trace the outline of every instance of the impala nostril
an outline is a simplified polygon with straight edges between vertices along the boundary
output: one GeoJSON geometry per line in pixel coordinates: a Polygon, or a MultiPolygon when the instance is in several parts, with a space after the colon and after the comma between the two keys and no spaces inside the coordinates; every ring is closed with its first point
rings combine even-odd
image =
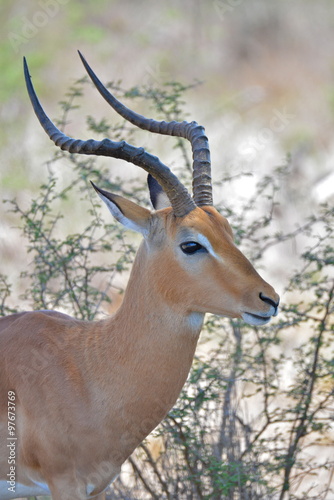
{"type": "Polygon", "coordinates": [[[276,302],[272,299],[268,297],[261,292],[260,292],[259,296],[262,301],[272,306],[273,306],[276,310],[279,304],[279,301],[276,302]]]}

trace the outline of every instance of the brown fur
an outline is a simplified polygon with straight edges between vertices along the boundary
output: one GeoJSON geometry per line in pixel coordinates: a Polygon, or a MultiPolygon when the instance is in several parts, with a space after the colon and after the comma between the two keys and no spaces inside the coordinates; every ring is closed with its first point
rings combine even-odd
{"type": "Polygon", "coordinates": [[[80,500],[101,493],[118,473],[123,462],[164,417],[176,401],[190,369],[204,313],[209,312],[237,318],[245,310],[264,314],[271,307],[259,298],[260,291],[277,302],[278,297],[272,288],[257,273],[249,262],[234,245],[231,230],[226,220],[211,207],[197,208],[182,218],[175,218],[170,208],[152,214],[141,209],[136,212],[133,205],[124,202],[117,196],[117,202],[125,216],[148,229],[149,235],[139,248],[122,305],[113,317],[97,322],[83,322],[55,312],[26,312],[0,319],[0,479],[7,479],[7,396],[9,389],[16,392],[17,481],[31,486],[34,480],[48,484],[54,500],[80,500]],[[200,233],[206,237],[221,260],[205,254],[187,259],[179,249],[180,238],[184,231],[190,234],[200,233]],[[91,496],[87,495],[87,484],[94,488],[91,496]]]}

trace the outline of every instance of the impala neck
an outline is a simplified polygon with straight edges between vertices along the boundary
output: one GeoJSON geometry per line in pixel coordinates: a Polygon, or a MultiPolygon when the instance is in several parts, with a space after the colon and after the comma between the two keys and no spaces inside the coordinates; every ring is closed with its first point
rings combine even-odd
{"type": "Polygon", "coordinates": [[[138,251],[125,294],[122,305],[114,316],[105,321],[105,337],[109,339],[112,344],[112,351],[116,362],[120,361],[123,365],[128,367],[128,377],[141,378],[148,384],[152,384],[152,394],[160,397],[163,392],[172,407],[177,398],[190,370],[199,334],[202,326],[204,315],[187,311],[179,303],[175,306],[167,303],[159,293],[153,288],[154,278],[151,274],[150,265],[151,257],[144,241],[138,251]]]}
{"type": "MultiPolygon", "coordinates": [[[[150,267],[150,256],[145,242],[143,242],[138,251],[127,287],[122,305],[115,315],[114,319],[118,321],[120,317],[123,323],[128,325],[133,324],[133,329],[129,333],[132,340],[139,337],[143,337],[146,342],[151,335],[163,345],[166,343],[175,343],[175,346],[180,342],[186,341],[189,345],[196,344],[201,329],[203,324],[204,314],[188,311],[180,302],[173,304],[166,301],[163,296],[157,292],[153,285],[157,283],[155,277],[150,267]]],[[[170,271],[166,269],[167,274],[170,271]]]]}
{"type": "Polygon", "coordinates": [[[105,388],[105,392],[109,393],[111,387],[119,387],[119,391],[108,396],[110,408],[120,416],[126,415],[126,423],[122,419],[116,423],[118,417],[113,417],[114,433],[117,426],[117,436],[112,439],[117,440],[119,436],[129,436],[125,443],[117,445],[122,450],[121,459],[124,460],[147,434],[161,421],[176,401],[185,382],[191,366],[204,315],[183,310],[180,306],[174,308],[166,304],[153,288],[148,265],[150,259],[144,243],[137,254],[122,305],[114,316],[103,321],[95,340],[91,339],[89,351],[91,365],[94,365],[95,379],[99,387],[98,393],[102,396],[101,389],[105,388]]]}
{"type": "Polygon", "coordinates": [[[183,379],[182,387],[191,365],[199,334],[203,324],[204,314],[188,311],[179,303],[175,305],[168,304],[152,285],[154,277],[150,275],[148,251],[145,242],[139,248],[124,296],[122,304],[114,315],[100,322],[99,326],[92,324],[92,334],[88,336],[87,343],[84,348],[91,365],[101,365],[110,364],[111,359],[115,363],[121,362],[123,366],[127,365],[131,375],[134,366],[151,367],[160,371],[166,366],[166,370],[171,370],[173,365],[183,379]],[[163,364],[159,366],[158,358],[163,364]]]}

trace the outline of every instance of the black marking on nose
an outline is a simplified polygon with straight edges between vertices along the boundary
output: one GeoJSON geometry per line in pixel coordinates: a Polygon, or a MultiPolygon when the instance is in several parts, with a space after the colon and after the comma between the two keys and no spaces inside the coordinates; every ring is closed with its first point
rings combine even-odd
{"type": "Polygon", "coordinates": [[[266,296],[260,292],[259,296],[261,300],[277,309],[279,303],[278,301],[276,302],[270,298],[266,296]]]}

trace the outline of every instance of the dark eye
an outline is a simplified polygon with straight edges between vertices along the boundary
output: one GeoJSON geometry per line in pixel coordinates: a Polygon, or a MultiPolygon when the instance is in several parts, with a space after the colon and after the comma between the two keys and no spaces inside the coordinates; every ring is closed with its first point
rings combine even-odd
{"type": "Polygon", "coordinates": [[[180,247],[183,252],[184,253],[190,255],[195,253],[199,251],[205,251],[206,253],[206,250],[202,245],[198,243],[193,241],[188,241],[190,242],[185,242],[180,245],[180,247]]]}

